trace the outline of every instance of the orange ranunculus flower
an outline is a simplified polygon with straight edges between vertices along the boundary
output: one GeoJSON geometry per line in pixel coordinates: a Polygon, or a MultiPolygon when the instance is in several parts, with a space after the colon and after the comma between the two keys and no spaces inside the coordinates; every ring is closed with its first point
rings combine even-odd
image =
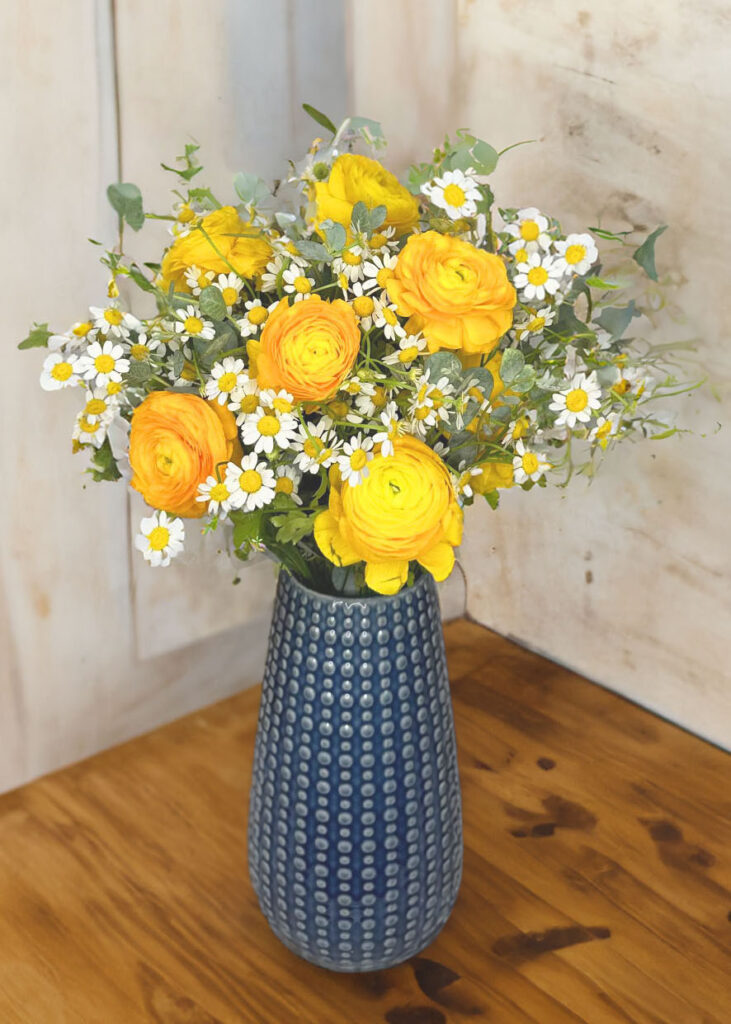
{"type": "Polygon", "coordinates": [[[345,566],[365,560],[365,579],[368,586],[379,594],[397,593],[406,581],[410,561],[414,559],[438,580],[446,579],[454,565],[454,547],[461,542],[463,517],[447,467],[436,453],[420,440],[407,435],[395,439],[393,455],[377,455],[368,464],[368,475],[355,486],[341,482],[339,471],[331,471],[329,509],[316,516],[314,527],[315,540],[323,554],[336,565],[345,566]]]}
{"type": "Polygon", "coordinates": [[[227,408],[194,395],[158,391],[150,394],[134,411],[131,423],[129,457],[133,475],[131,486],[140,492],[150,506],[184,517],[197,518],[206,513],[206,503],[196,501],[199,484],[215,473],[216,465],[240,457],[241,450],[234,416],[227,408]]]}
{"type": "Polygon", "coordinates": [[[184,276],[186,268],[195,265],[203,272],[228,273],[232,268],[243,278],[253,278],[264,270],[272,254],[271,247],[264,237],[241,220],[235,208],[231,206],[225,206],[203,217],[199,224],[210,238],[195,226],[185,235],[176,239],[163,258],[161,269],[162,286],[167,289],[172,282],[179,291],[189,291],[184,276]]]}
{"type": "Polygon", "coordinates": [[[330,219],[348,228],[351,223],[353,206],[360,200],[370,209],[384,205],[387,211],[384,226],[393,226],[399,236],[412,230],[418,224],[419,210],[417,199],[387,170],[376,160],[362,155],[347,153],[338,157],[333,164],[328,180],[315,183],[315,197],[318,222],[330,219]]]}
{"type": "Polygon", "coordinates": [[[423,332],[430,351],[445,349],[461,350],[467,353],[490,353],[511,325],[516,298],[515,289],[509,281],[504,263],[499,256],[483,251],[460,239],[432,231],[410,236],[400,255],[392,275],[387,282],[388,294],[402,316],[412,317],[423,332]]]}
{"type": "Polygon", "coordinates": [[[319,401],[332,397],[351,369],[359,350],[361,337],[356,316],[351,306],[343,300],[325,301],[315,295],[290,306],[285,299],[280,301],[269,316],[258,341],[252,340],[248,345],[251,365],[260,387],[288,390],[296,400],[319,401]]]}

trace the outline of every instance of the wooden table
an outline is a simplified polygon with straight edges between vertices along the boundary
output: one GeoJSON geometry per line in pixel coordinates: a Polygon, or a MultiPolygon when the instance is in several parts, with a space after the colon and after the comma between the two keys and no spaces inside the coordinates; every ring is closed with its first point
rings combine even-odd
{"type": "Polygon", "coordinates": [[[245,825],[258,690],[247,692],[0,798],[0,1023],[5,1024],[250,1024],[439,1024],[463,1022],[554,1024],[727,1024],[731,1021],[729,756],[574,674],[464,620],[446,627],[464,792],[465,876],[457,907],[440,937],[422,956],[389,971],[350,976],[327,973],[291,955],[272,935],[259,912],[246,872],[245,825]]]}

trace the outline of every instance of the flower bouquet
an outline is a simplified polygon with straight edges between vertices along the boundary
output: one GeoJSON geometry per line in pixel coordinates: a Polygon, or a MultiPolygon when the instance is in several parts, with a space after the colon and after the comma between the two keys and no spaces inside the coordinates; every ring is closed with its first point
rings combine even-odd
{"type": "Polygon", "coordinates": [[[662,305],[653,249],[662,227],[643,240],[597,228],[565,235],[557,220],[533,207],[498,208],[489,181],[501,154],[464,130],[409,170],[405,185],[369,154],[384,145],[377,123],[352,117],[339,128],[308,107],[327,134],[272,187],[252,174],[237,174],[231,202],[198,185],[197,145],[188,145],[173,172],[178,180],[172,213],[151,214],[134,184],[110,185],[108,196],[119,217],[119,244],[101,256],[111,275],[107,299],[61,335],[37,324],[20,347],[48,346],[40,383],[48,390],[73,387],[82,403],[73,432],[74,450],[89,452],[94,480],[128,479],[150,507],[135,543],[151,566],[164,566],[183,549],[185,521],[203,521],[203,532],[217,531],[239,560],[262,549],[282,563],[262,691],[249,816],[249,868],[263,912],[282,941],[307,959],[336,970],[373,970],[407,959],[429,943],[446,921],[458,892],[462,859],[460,793],[449,689],[434,581],[449,576],[462,535],[463,507],[478,501],[496,509],[501,489],[565,485],[575,471],[591,476],[605,451],[628,437],[667,437],[675,431],[655,409],[657,400],[681,391],[669,361],[672,346],[654,346],[633,329],[662,305]],[[172,238],[159,263],[138,263],[123,251],[125,228],[139,230],[146,220],[167,221],[172,238]],[[119,298],[131,285],[139,289],[149,314],[119,298]]]}

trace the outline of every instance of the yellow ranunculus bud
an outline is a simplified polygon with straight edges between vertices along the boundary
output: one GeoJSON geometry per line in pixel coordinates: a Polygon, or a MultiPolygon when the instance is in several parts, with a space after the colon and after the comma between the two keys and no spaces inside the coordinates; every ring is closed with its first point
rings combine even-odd
{"type": "Polygon", "coordinates": [[[325,301],[315,294],[306,300],[289,305],[286,300],[281,300],[270,313],[259,340],[249,340],[248,348],[252,369],[261,388],[287,389],[297,400],[317,402],[332,397],[351,369],[359,349],[361,336],[356,317],[351,306],[343,300],[325,301]]]}
{"type": "Polygon", "coordinates": [[[460,239],[432,231],[410,236],[400,255],[392,275],[386,283],[388,294],[401,316],[414,318],[422,330],[431,352],[441,349],[462,350],[469,354],[491,352],[512,324],[516,295],[514,287],[509,281],[504,263],[499,256],[483,251],[460,239]]]}
{"type": "Polygon", "coordinates": [[[481,471],[479,475],[470,476],[470,485],[476,493],[484,494],[499,488],[509,488],[513,486],[513,467],[511,462],[485,462],[479,467],[481,471]]]}
{"type": "Polygon", "coordinates": [[[234,415],[216,402],[208,402],[196,395],[158,391],[152,393],[135,409],[131,421],[129,459],[134,474],[130,485],[140,492],[150,506],[184,517],[196,518],[206,514],[206,502],[197,502],[198,486],[214,473],[217,466],[241,455],[241,451],[234,415]]]}
{"type": "Polygon", "coordinates": [[[411,436],[403,436],[394,440],[394,453],[388,456],[378,455],[368,465],[369,474],[358,485],[342,484],[338,473],[331,474],[329,508],[316,517],[314,529],[315,539],[322,553],[335,564],[343,566],[365,561],[365,580],[370,589],[383,594],[397,593],[406,581],[410,560],[416,560],[438,580],[446,579],[454,564],[453,547],[461,543],[462,515],[448,469],[437,454],[421,441],[411,436]]]}
{"type": "Polygon", "coordinates": [[[398,180],[395,176],[374,159],[356,154],[347,153],[338,157],[333,164],[327,181],[314,183],[318,222],[330,219],[348,228],[351,222],[353,206],[360,200],[370,209],[385,205],[387,212],[383,227],[395,227],[398,236],[411,231],[417,225],[419,217],[418,201],[398,180]]]}
{"type": "Polygon", "coordinates": [[[163,258],[161,269],[161,284],[166,290],[172,282],[178,291],[189,291],[184,275],[187,268],[196,265],[203,273],[210,272],[214,274],[229,273],[232,267],[242,278],[253,278],[264,270],[272,254],[272,250],[267,240],[258,232],[243,222],[233,206],[225,206],[207,215],[199,223],[204,232],[195,226],[186,234],[176,239],[163,258]]]}

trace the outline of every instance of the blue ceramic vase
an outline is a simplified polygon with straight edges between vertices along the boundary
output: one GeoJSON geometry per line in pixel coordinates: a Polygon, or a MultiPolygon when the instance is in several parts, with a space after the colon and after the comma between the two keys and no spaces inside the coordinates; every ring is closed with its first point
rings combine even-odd
{"type": "Polygon", "coordinates": [[[430,575],[392,597],[347,598],[322,595],[306,588],[283,569],[279,578],[261,699],[250,802],[248,841],[250,876],[262,910],[275,934],[289,949],[311,962],[336,971],[364,971],[388,967],[407,959],[428,945],[445,924],[458,893],[462,864],[461,803],[453,719],[437,593],[430,575]]]}

